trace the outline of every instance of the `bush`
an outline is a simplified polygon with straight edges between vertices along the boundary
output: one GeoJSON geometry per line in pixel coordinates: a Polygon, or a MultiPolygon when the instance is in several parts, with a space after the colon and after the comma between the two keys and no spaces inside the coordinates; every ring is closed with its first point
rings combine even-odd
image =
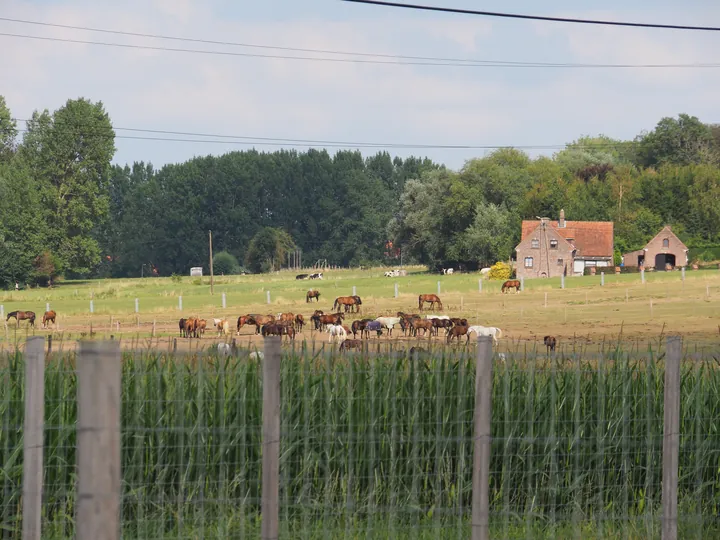
{"type": "Polygon", "coordinates": [[[173,273],[170,277],[172,282],[177,283],[181,282],[183,277],[175,273],[173,273]]]}
{"type": "Polygon", "coordinates": [[[492,266],[488,275],[488,279],[501,280],[505,280],[510,279],[511,273],[511,267],[507,263],[501,262],[497,262],[492,266]]]}
{"type": "Polygon", "coordinates": [[[239,262],[234,256],[226,251],[222,251],[213,256],[213,274],[218,275],[222,274],[225,275],[233,275],[239,273],[239,262]]]}

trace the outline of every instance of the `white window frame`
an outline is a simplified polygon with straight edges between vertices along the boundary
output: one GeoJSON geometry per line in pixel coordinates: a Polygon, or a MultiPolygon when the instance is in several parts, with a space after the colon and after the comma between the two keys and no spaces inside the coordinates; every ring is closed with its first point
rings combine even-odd
{"type": "Polygon", "coordinates": [[[535,238],[534,237],[531,241],[531,248],[534,249],[539,249],[540,246],[539,239],[535,238]]]}
{"type": "Polygon", "coordinates": [[[550,248],[553,249],[558,249],[558,241],[554,239],[551,239],[550,242],[550,248]]]}
{"type": "Polygon", "coordinates": [[[534,261],[533,257],[525,257],[524,260],[524,267],[527,268],[533,268],[534,261]],[[528,266],[528,262],[530,263],[528,266]]]}

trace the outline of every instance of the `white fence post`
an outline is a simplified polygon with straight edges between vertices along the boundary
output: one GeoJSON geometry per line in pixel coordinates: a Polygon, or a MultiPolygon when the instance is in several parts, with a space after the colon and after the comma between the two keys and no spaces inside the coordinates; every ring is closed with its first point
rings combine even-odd
{"type": "Polygon", "coordinates": [[[681,270],[681,277],[682,281],[685,281],[685,267],[682,267],[681,270]]]}
{"type": "Polygon", "coordinates": [[[641,269],[640,273],[641,275],[641,283],[644,284],[645,282],[645,273],[644,269],[641,269]]]}
{"type": "Polygon", "coordinates": [[[356,294],[356,286],[353,286],[352,289],[352,295],[355,296],[356,296],[357,292],[356,294]]]}
{"type": "Polygon", "coordinates": [[[270,305],[271,301],[270,290],[266,291],[266,299],[268,305],[269,303],[270,305]]]}
{"type": "Polygon", "coordinates": [[[94,313],[94,301],[92,300],[90,300],[90,313],[94,313]]]}
{"type": "Polygon", "coordinates": [[[121,454],[120,421],[121,399],[121,364],[120,341],[115,340],[102,342],[81,341],[77,363],[78,390],[77,451],[78,480],[77,487],[76,534],[78,540],[117,540],[120,536],[121,454]]]}
{"type": "Polygon", "coordinates": [[[181,312],[183,308],[182,305],[182,296],[179,296],[178,299],[178,308],[181,312]]]}
{"type": "Polygon", "coordinates": [[[139,302],[137,298],[135,298],[135,312],[138,313],[139,311],[139,302]]]}
{"type": "Polygon", "coordinates": [[[489,482],[490,476],[492,397],[492,336],[479,336],[476,360],[474,427],[473,470],[472,477],[472,540],[489,540],[489,482]]]}
{"type": "Polygon", "coordinates": [[[523,291],[524,291],[524,277],[521,276],[520,279],[520,290],[523,291]]]}
{"type": "Polygon", "coordinates": [[[394,289],[394,297],[397,298],[399,294],[398,288],[398,284],[396,283],[395,282],[394,289]]]}
{"type": "Polygon", "coordinates": [[[565,278],[564,274],[561,274],[561,289],[564,289],[565,287],[565,278]]]}
{"type": "Polygon", "coordinates": [[[437,294],[440,295],[441,291],[441,283],[439,280],[437,283],[437,294]]]}
{"type": "Polygon", "coordinates": [[[668,336],[666,350],[664,397],[663,455],[662,490],[662,540],[676,540],[678,536],[678,490],[680,427],[680,367],[682,351],[682,342],[680,336],[668,336]]]}
{"type": "Polygon", "coordinates": [[[22,536],[23,540],[41,540],[41,522],[44,467],[43,462],[44,428],[44,394],[45,366],[44,337],[36,336],[27,339],[25,353],[25,404],[23,431],[23,499],[22,536]]]}
{"type": "Polygon", "coordinates": [[[225,309],[226,307],[226,294],[224,291],[222,294],[222,308],[225,309]]]}
{"type": "Polygon", "coordinates": [[[4,305],[0,305],[0,318],[4,318],[4,305]]]}
{"type": "Polygon", "coordinates": [[[482,279],[480,279],[478,280],[479,292],[482,293],[483,288],[482,283],[482,279]]]}
{"type": "Polygon", "coordinates": [[[50,304],[48,303],[46,303],[46,312],[50,311],[50,304]]]}
{"type": "Polygon", "coordinates": [[[600,274],[601,280],[601,286],[604,286],[605,282],[605,276],[604,272],[601,272],[601,276],[600,274]]]}

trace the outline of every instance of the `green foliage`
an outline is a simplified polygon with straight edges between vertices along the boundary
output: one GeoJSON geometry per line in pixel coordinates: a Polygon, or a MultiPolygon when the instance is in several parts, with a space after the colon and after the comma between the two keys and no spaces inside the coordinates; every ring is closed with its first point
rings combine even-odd
{"type": "Polygon", "coordinates": [[[294,249],[294,244],[292,239],[286,231],[277,228],[265,227],[259,231],[251,240],[245,258],[245,264],[252,272],[259,273],[274,271],[280,268],[285,260],[288,252],[294,249]]]}
{"type": "MultiPolygon", "coordinates": [[[[437,516],[426,528],[435,539],[439,530],[452,530],[454,538],[470,538],[454,511],[443,523],[443,510],[471,507],[475,355],[448,351],[417,363],[382,356],[370,362],[351,355],[340,363],[311,354],[283,354],[281,419],[286,426],[280,444],[283,502],[280,517],[284,527],[318,525],[327,528],[336,515],[344,524],[339,536],[366,536],[370,517],[377,532],[388,518],[398,530],[411,530],[433,508],[437,516]],[[369,517],[366,505],[348,505],[348,501],[373,501],[373,514],[369,517]]],[[[658,439],[663,433],[663,369],[652,353],[611,353],[601,365],[597,356],[558,354],[556,365],[539,355],[519,353],[493,366],[492,399],[492,438],[502,450],[490,453],[489,511],[503,522],[511,514],[524,525],[556,519],[561,528],[603,513],[603,527],[636,520],[655,528],[661,507],[662,455],[658,439]],[[547,447],[547,440],[569,441],[547,447]]],[[[123,354],[121,385],[122,464],[123,507],[123,537],[142,538],[150,528],[161,538],[179,526],[174,536],[187,537],[193,528],[213,538],[258,537],[257,533],[226,534],[234,518],[260,520],[262,443],[262,361],[250,359],[245,350],[242,357],[223,360],[203,355],[191,363],[163,353],[123,354]]],[[[699,359],[682,363],[679,469],[678,498],[682,516],[716,529],[717,492],[720,488],[716,452],[707,435],[714,433],[720,408],[720,373],[710,353],[699,353],[699,359]]],[[[43,505],[63,511],[42,513],[43,538],[72,538],[76,503],[77,382],[72,356],[54,354],[46,368],[46,416],[54,428],[46,431],[43,505]]],[[[0,449],[5,478],[1,515],[9,538],[21,537],[23,406],[24,371],[21,354],[7,356],[0,365],[0,416],[7,426],[0,449]]],[[[698,531],[680,537],[718,537],[709,531],[698,531]]],[[[305,537],[301,529],[284,537],[305,537]]]]}
{"type": "Polygon", "coordinates": [[[171,277],[171,281],[174,283],[180,283],[182,280],[182,276],[174,273],[169,277],[171,277]]]}
{"type": "Polygon", "coordinates": [[[8,108],[4,97],[0,95],[0,162],[9,161],[13,155],[16,146],[17,126],[15,120],[12,118],[10,110],[8,108]]]}
{"type": "Polygon", "coordinates": [[[510,279],[511,273],[511,269],[510,265],[501,261],[498,261],[492,266],[488,275],[488,279],[497,280],[505,280],[510,279]]]}
{"type": "Polygon", "coordinates": [[[238,274],[240,269],[239,263],[236,257],[226,251],[221,251],[213,256],[213,271],[215,275],[231,275],[238,274]]]}

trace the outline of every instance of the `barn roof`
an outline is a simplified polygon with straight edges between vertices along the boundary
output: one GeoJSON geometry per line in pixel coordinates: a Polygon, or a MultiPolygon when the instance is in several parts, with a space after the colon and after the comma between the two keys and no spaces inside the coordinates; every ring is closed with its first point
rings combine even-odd
{"type": "MultiPolygon", "coordinates": [[[[613,231],[613,222],[566,221],[564,228],[558,227],[558,221],[549,220],[547,224],[577,249],[576,257],[612,257],[614,248],[613,231]]],[[[532,234],[541,222],[537,220],[523,220],[521,241],[532,234]]]]}

